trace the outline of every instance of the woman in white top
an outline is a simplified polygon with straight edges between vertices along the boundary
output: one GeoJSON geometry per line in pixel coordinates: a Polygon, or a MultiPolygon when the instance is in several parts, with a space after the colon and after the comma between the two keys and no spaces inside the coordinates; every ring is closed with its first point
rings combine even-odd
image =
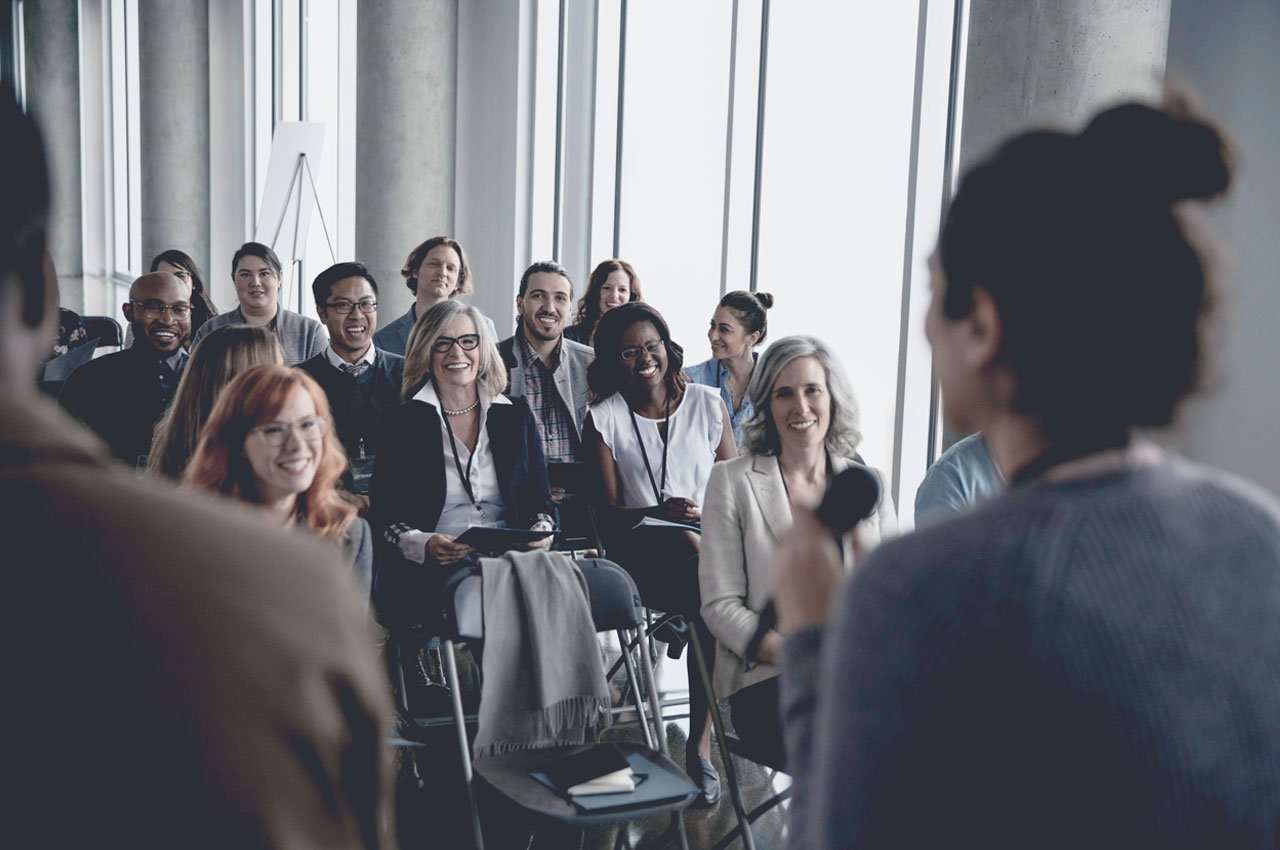
{"type": "MultiPolygon", "coordinates": [[[[776,629],[768,629],[753,653],[751,643],[760,625],[760,612],[772,594],[769,574],[772,552],[791,523],[793,506],[811,510],[821,501],[832,475],[859,463],[856,452],[860,439],[857,401],[842,367],[823,343],[808,335],[778,339],[760,359],[747,393],[754,412],[745,424],[745,455],[715,467],[707,487],[703,533],[705,545],[699,567],[704,621],[719,643],[714,684],[718,698],[728,698],[735,732],[769,755],[768,764],[782,764],[783,744],[778,712],[778,668],[782,638],[776,629]]],[[[879,506],[853,530],[863,549],[897,532],[895,510],[882,474],[874,471],[882,486],[879,506]]],[[[852,546],[844,546],[846,568],[852,564],[852,546]]]]}
{"type": "MultiPolygon", "coordinates": [[[[714,463],[737,455],[727,412],[714,388],[686,383],[682,374],[683,349],[671,340],[667,324],[652,306],[634,301],[615,308],[602,317],[594,335],[596,357],[587,372],[593,399],[583,440],[589,456],[598,463],[604,498],[612,509],[605,525],[609,555],[633,575],[646,605],[668,612],[685,614],[700,626],[696,555],[700,548],[700,532],[682,529],[632,529],[646,516],[696,526],[700,520],[703,495],[714,463]]],[[[719,796],[719,780],[709,761],[710,733],[708,705],[691,651],[687,660],[691,685],[690,732],[685,765],[703,792],[702,803],[712,805],[719,796]]],[[[715,645],[703,627],[698,629],[704,650],[710,655],[715,645]]]]}
{"type": "Polygon", "coordinates": [[[546,530],[549,535],[531,545],[545,547],[550,543],[555,513],[550,497],[540,434],[526,401],[503,397],[507,376],[487,323],[477,307],[452,299],[436,305],[419,317],[409,338],[404,377],[404,404],[388,418],[381,436],[371,485],[372,523],[380,544],[374,579],[374,599],[383,620],[389,624],[434,623],[439,611],[439,592],[446,578],[474,551],[455,539],[472,524],[546,530]]]}

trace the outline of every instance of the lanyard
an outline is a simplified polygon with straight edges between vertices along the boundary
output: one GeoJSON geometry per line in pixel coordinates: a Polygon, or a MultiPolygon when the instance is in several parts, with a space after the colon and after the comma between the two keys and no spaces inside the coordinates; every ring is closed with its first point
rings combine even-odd
{"type": "Polygon", "coordinates": [[[1129,435],[1124,431],[1107,436],[1100,435],[1091,439],[1071,441],[1054,445],[1019,469],[1010,479],[1010,487],[1020,486],[1040,477],[1054,467],[1099,452],[1114,449],[1124,448],[1129,443],[1129,435]]]}
{"type": "Polygon", "coordinates": [[[629,403],[627,407],[628,411],[647,474],[654,492],[655,504],[661,505],[664,500],[661,493],[666,489],[667,475],[667,463],[668,449],[671,439],[670,412],[670,399],[668,395],[664,404],[664,427],[661,478],[661,487],[654,477],[637,421],[636,416],[629,403]]]}
{"type": "MultiPolygon", "coordinates": [[[[442,417],[449,435],[449,443],[457,471],[467,496],[477,511],[481,511],[481,507],[471,484],[471,474],[473,461],[477,451],[472,451],[469,455],[465,470],[465,472],[459,457],[456,446],[456,441],[450,424],[448,415],[442,412],[442,417]]],[[[477,433],[476,450],[479,446],[479,428],[477,433]]]]}

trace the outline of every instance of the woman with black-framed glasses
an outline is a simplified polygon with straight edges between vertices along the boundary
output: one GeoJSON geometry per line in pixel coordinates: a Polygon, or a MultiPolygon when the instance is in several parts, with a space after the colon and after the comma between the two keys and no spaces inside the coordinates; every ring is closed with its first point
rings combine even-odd
{"type": "MultiPolygon", "coordinates": [[[[700,546],[700,508],[713,463],[737,456],[728,413],[715,388],[687,383],[682,372],[683,349],[673,341],[662,314],[645,303],[633,302],[616,307],[601,318],[594,335],[596,357],[586,373],[593,398],[583,440],[586,453],[597,464],[604,498],[611,509],[604,525],[609,555],[634,576],[646,606],[684,615],[695,621],[706,657],[713,658],[715,642],[701,623],[697,562],[700,546]],[[636,527],[647,518],[685,524],[691,528],[636,527]]],[[[709,708],[693,656],[689,651],[690,732],[686,755],[687,771],[703,791],[701,802],[711,806],[719,797],[719,779],[710,763],[709,708]]]]}
{"type": "Polygon", "coordinates": [[[421,314],[409,336],[403,383],[404,404],[389,417],[380,439],[371,485],[372,519],[380,547],[374,601],[387,625],[434,623],[439,611],[439,591],[448,575],[474,556],[474,549],[455,540],[471,526],[543,529],[548,533],[525,548],[549,547],[556,515],[550,494],[539,432],[527,402],[502,396],[508,379],[487,320],[477,308],[463,301],[447,300],[421,314]]]}

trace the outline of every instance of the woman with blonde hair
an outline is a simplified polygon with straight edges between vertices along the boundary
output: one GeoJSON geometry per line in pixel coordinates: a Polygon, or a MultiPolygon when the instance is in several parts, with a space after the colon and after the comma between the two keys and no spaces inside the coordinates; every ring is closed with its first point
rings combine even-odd
{"type": "Polygon", "coordinates": [[[256,366],[239,375],[220,393],[183,479],[199,488],[257,505],[285,526],[299,525],[344,547],[362,586],[368,588],[372,573],[372,543],[367,522],[357,516],[356,508],[342,496],[337,484],[347,467],[347,458],[333,430],[327,398],[315,381],[303,372],[277,364],[256,366]]]}
{"type": "Polygon", "coordinates": [[[456,542],[456,537],[473,525],[545,530],[548,535],[529,546],[549,546],[556,512],[550,496],[540,433],[526,400],[504,397],[507,375],[487,320],[476,307],[461,301],[447,299],[419,316],[408,340],[403,386],[404,404],[388,418],[380,440],[371,485],[373,526],[385,551],[380,553],[374,600],[385,623],[430,621],[439,611],[439,592],[446,578],[474,553],[470,546],[456,542]]]}
{"type": "Polygon", "coordinates": [[[219,391],[239,374],[254,366],[268,364],[283,364],[283,357],[277,337],[264,327],[229,325],[214,330],[195,347],[184,371],[172,404],[156,426],[147,468],[149,473],[180,479],[189,460],[194,453],[203,427],[212,410],[219,391]]]}

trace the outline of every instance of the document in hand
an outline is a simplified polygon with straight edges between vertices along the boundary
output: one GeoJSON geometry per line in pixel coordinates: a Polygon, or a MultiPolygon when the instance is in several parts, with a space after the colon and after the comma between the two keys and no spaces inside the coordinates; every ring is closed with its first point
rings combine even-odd
{"type": "Polygon", "coordinates": [[[632,530],[638,530],[644,528],[671,528],[688,530],[700,533],[701,529],[699,524],[673,522],[652,517],[645,517],[632,528],[632,530]]]}

